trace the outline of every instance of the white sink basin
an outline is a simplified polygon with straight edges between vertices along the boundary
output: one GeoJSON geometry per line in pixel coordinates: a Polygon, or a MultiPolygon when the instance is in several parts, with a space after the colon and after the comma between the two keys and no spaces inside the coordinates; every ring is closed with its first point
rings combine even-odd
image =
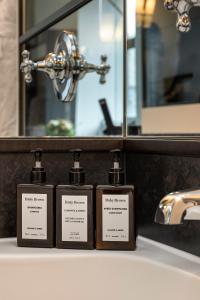
{"type": "Polygon", "coordinates": [[[165,246],[147,239],[138,238],[138,250],[134,252],[87,251],[48,249],[16,248],[16,239],[4,239],[0,240],[0,300],[129,300],[200,300],[200,258],[175,249],[170,247],[165,246]]]}

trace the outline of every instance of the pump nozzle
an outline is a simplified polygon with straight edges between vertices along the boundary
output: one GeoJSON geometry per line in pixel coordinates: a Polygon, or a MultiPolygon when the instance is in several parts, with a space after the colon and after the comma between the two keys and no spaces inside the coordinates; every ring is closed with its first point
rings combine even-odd
{"type": "Polygon", "coordinates": [[[80,155],[82,151],[81,149],[74,149],[69,151],[72,153],[73,153],[73,157],[74,163],[73,161],[73,166],[70,171],[69,176],[69,178],[70,184],[75,185],[80,185],[84,184],[85,180],[85,175],[84,171],[82,167],[80,167],[80,155]]]}
{"type": "Polygon", "coordinates": [[[34,168],[41,168],[41,159],[43,150],[39,148],[36,149],[31,151],[31,153],[32,153],[34,154],[35,164],[34,168]]]}
{"type": "Polygon", "coordinates": [[[113,167],[110,169],[109,174],[109,183],[113,185],[119,185],[124,183],[124,172],[122,168],[120,168],[120,153],[121,153],[120,149],[115,149],[110,151],[113,155],[113,167]]]}
{"type": "Polygon", "coordinates": [[[120,153],[121,153],[120,149],[115,149],[113,150],[109,151],[112,153],[113,153],[113,168],[115,169],[119,169],[120,159],[120,153]]]}
{"type": "Polygon", "coordinates": [[[80,167],[80,155],[82,151],[81,149],[73,149],[69,151],[72,153],[73,153],[74,164],[73,168],[74,166],[74,169],[79,169],[80,167]]]}
{"type": "Polygon", "coordinates": [[[37,184],[38,183],[44,183],[46,180],[46,172],[45,172],[41,162],[42,154],[43,150],[39,148],[35,149],[30,152],[34,154],[34,158],[35,160],[34,165],[31,172],[31,183],[37,184]]]}

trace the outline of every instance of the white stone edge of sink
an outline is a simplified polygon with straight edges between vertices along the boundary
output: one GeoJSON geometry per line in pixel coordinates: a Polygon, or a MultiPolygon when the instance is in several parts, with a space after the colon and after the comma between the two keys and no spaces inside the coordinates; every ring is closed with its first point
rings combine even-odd
{"type": "Polygon", "coordinates": [[[26,263],[30,260],[34,262],[35,260],[43,262],[54,262],[65,259],[84,258],[88,259],[90,257],[97,258],[104,257],[108,259],[112,257],[118,257],[133,260],[138,260],[147,261],[148,263],[158,265],[173,270],[177,270],[181,272],[187,273],[187,275],[198,277],[200,281],[200,257],[188,253],[155,241],[139,236],[137,240],[137,251],[109,251],[87,250],[78,250],[58,249],[54,248],[50,249],[46,248],[24,248],[17,247],[16,238],[6,238],[0,239],[0,264],[5,264],[9,262],[14,263],[18,262],[20,259],[20,263],[26,263]]]}

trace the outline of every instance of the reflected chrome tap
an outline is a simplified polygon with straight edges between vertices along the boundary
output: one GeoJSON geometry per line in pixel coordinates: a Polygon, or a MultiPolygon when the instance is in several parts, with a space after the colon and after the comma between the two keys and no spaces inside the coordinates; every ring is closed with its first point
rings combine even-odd
{"type": "Polygon", "coordinates": [[[167,195],[160,202],[155,215],[155,222],[160,224],[169,225],[181,224],[184,220],[200,220],[200,189],[196,189],[198,190],[186,190],[174,192],[167,195]]]}
{"type": "Polygon", "coordinates": [[[60,55],[56,55],[53,53],[49,53],[45,58],[43,61],[33,62],[30,58],[30,52],[26,50],[25,49],[22,53],[23,61],[20,66],[21,71],[24,73],[24,78],[26,83],[31,83],[32,81],[32,76],[31,74],[32,70],[35,70],[44,72],[49,75],[50,79],[54,80],[52,79],[58,78],[61,80],[63,79],[65,74],[63,72],[66,67],[66,61],[64,56],[61,51],[60,55]]]}
{"type": "Polygon", "coordinates": [[[84,78],[85,75],[92,72],[96,72],[97,75],[99,75],[99,84],[106,84],[106,76],[109,72],[110,66],[107,62],[107,55],[101,55],[101,61],[100,65],[91,64],[87,62],[85,58],[80,52],[77,44],[75,35],[72,33],[66,31],[62,31],[59,35],[56,41],[54,49],[54,53],[50,53],[41,61],[34,62],[30,58],[30,52],[25,49],[22,53],[23,60],[20,67],[22,72],[24,73],[24,78],[26,83],[32,83],[32,71],[40,71],[46,73],[52,81],[55,93],[55,94],[60,101],[68,102],[73,100],[76,93],[78,81],[84,78]]]}
{"type": "Polygon", "coordinates": [[[175,10],[177,13],[178,17],[177,24],[176,23],[177,29],[181,32],[187,32],[189,31],[191,27],[191,23],[189,15],[189,12],[192,7],[200,6],[200,0],[165,0],[164,3],[165,7],[169,10],[175,10]]]}

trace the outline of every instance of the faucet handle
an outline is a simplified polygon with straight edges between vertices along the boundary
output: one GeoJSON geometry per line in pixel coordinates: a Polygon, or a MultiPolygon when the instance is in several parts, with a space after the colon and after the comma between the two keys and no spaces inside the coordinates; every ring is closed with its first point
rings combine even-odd
{"type": "Polygon", "coordinates": [[[164,5],[166,9],[170,10],[174,10],[177,14],[178,17],[176,25],[177,29],[181,32],[188,32],[191,28],[191,23],[189,15],[189,12],[193,6],[200,6],[200,0],[178,0],[180,1],[174,0],[164,0],[164,5]]]}
{"type": "Polygon", "coordinates": [[[107,64],[107,56],[105,55],[101,55],[101,64],[98,69],[97,71],[97,75],[98,74],[100,75],[100,79],[99,80],[100,84],[105,84],[106,82],[106,76],[110,69],[110,65],[107,64]]]}
{"type": "Polygon", "coordinates": [[[180,15],[178,13],[178,19],[176,25],[177,29],[181,32],[188,32],[191,28],[191,23],[190,18],[188,14],[188,13],[185,12],[184,14],[180,15]]]}
{"type": "Polygon", "coordinates": [[[24,50],[22,53],[23,60],[20,67],[21,70],[24,74],[24,78],[26,83],[32,82],[32,71],[39,71],[47,74],[53,82],[54,90],[56,95],[59,100],[67,102],[72,101],[75,95],[77,88],[77,84],[78,80],[82,79],[87,73],[96,72],[100,77],[100,83],[103,84],[106,82],[106,75],[110,69],[110,65],[107,64],[107,56],[102,54],[101,59],[101,64],[97,65],[91,64],[87,62],[83,55],[80,54],[79,51],[74,34],[66,31],[64,31],[59,34],[55,44],[54,53],[48,53],[44,59],[40,61],[32,61],[30,58],[30,53],[28,50],[24,50]]]}
{"type": "Polygon", "coordinates": [[[165,8],[169,10],[173,10],[174,8],[174,0],[165,0],[164,3],[165,8]]]}
{"type": "Polygon", "coordinates": [[[23,60],[20,66],[21,71],[24,73],[24,78],[26,83],[31,83],[32,81],[32,77],[31,72],[33,68],[33,63],[30,59],[30,52],[28,50],[24,50],[22,53],[23,60]]]}

